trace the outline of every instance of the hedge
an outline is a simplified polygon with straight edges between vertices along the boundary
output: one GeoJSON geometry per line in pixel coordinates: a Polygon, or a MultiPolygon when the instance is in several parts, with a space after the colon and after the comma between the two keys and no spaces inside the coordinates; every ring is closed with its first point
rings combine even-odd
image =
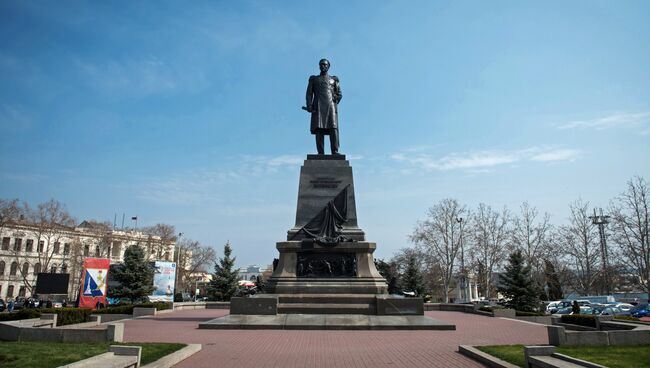
{"type": "Polygon", "coordinates": [[[93,312],[93,314],[133,314],[133,308],[137,307],[152,308],[156,308],[156,310],[164,310],[173,308],[173,304],[171,303],[158,302],[156,303],[128,304],[122,305],[111,306],[107,308],[98,309],[93,312]]]}
{"type": "Polygon", "coordinates": [[[57,314],[57,326],[61,326],[86,322],[90,321],[90,316],[92,312],[90,309],[80,308],[51,308],[47,309],[33,308],[25,308],[13,313],[0,314],[0,321],[7,321],[27,319],[40,318],[42,313],[53,313],[57,314]]]}
{"type": "Polygon", "coordinates": [[[561,315],[561,322],[563,323],[572,324],[590,327],[596,328],[596,321],[595,316],[591,315],[583,315],[577,314],[575,315],[561,315]]]}
{"type": "Polygon", "coordinates": [[[492,313],[493,312],[493,308],[491,307],[485,306],[481,306],[481,307],[477,309],[480,311],[488,312],[492,313]]]}

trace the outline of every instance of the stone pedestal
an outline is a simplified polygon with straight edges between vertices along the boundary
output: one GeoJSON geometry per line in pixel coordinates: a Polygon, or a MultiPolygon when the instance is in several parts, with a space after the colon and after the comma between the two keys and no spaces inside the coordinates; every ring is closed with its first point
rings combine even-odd
{"type": "Polygon", "coordinates": [[[279,253],[279,261],[265,288],[271,293],[280,294],[387,294],[387,284],[374,265],[373,253],[377,244],[365,241],[365,234],[358,226],[352,169],[344,155],[309,155],[301,168],[295,226],[287,232],[287,241],[276,243],[279,253]],[[302,229],[327,206],[330,201],[347,189],[346,222],[342,224],[340,233],[342,241],[335,244],[323,245],[313,241],[302,229]]]}
{"type": "Polygon", "coordinates": [[[363,241],[359,242],[343,242],[334,247],[327,247],[312,243],[305,243],[301,241],[277,242],[277,248],[280,253],[279,261],[273,275],[269,278],[266,287],[270,293],[283,294],[310,294],[314,293],[335,294],[387,294],[387,285],[385,279],[380,275],[375,266],[373,254],[377,244],[363,241]]]}

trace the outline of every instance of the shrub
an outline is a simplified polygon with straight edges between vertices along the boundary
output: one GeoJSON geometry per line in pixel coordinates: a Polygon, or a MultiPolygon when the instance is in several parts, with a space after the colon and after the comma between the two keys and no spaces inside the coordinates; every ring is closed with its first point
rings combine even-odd
{"type": "Polygon", "coordinates": [[[488,306],[480,306],[482,307],[478,308],[479,311],[488,312],[493,312],[493,308],[488,306]]]}
{"type": "Polygon", "coordinates": [[[614,319],[617,320],[634,321],[640,321],[640,319],[632,316],[615,316],[614,319]]]}
{"type": "Polygon", "coordinates": [[[595,316],[591,315],[582,315],[578,314],[576,315],[561,315],[561,322],[563,323],[572,324],[596,328],[596,321],[595,316]]]}

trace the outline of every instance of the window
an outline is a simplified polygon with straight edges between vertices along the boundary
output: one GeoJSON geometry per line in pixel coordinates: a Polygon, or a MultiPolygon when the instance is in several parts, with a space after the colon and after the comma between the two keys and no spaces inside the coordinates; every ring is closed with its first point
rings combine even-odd
{"type": "Polygon", "coordinates": [[[4,261],[0,261],[0,275],[4,275],[5,269],[5,263],[4,261]]]}
{"type": "Polygon", "coordinates": [[[51,266],[50,273],[54,274],[55,272],[56,274],[57,269],[57,265],[55,264],[54,264],[51,266]]]}
{"type": "Polygon", "coordinates": [[[97,246],[95,248],[95,257],[100,257],[101,255],[100,248],[101,247],[97,246]]]}
{"type": "Polygon", "coordinates": [[[70,252],[70,244],[68,243],[64,243],[64,248],[63,253],[64,255],[68,255],[70,252]]]}
{"type": "Polygon", "coordinates": [[[67,264],[63,264],[61,267],[61,273],[67,273],[67,264]]]}
{"type": "Polygon", "coordinates": [[[54,243],[53,252],[54,254],[58,254],[60,250],[60,242],[56,242],[54,243]]]}
{"type": "Polygon", "coordinates": [[[13,297],[14,289],[14,285],[9,285],[7,291],[7,295],[8,299],[9,297],[13,297]]]}
{"type": "Polygon", "coordinates": [[[41,272],[41,265],[40,263],[36,263],[34,266],[34,275],[39,275],[37,274],[41,272]]]}
{"type": "Polygon", "coordinates": [[[21,251],[22,243],[22,238],[15,238],[14,243],[14,251],[21,251]]]}
{"type": "Polygon", "coordinates": [[[119,242],[115,242],[113,243],[112,252],[112,256],[115,258],[119,258],[121,249],[121,243],[119,242]]]}
{"type": "Polygon", "coordinates": [[[89,256],[90,250],[89,251],[90,247],[89,245],[85,245],[84,248],[84,256],[89,256]]]}
{"type": "Polygon", "coordinates": [[[27,241],[26,239],[26,244],[25,248],[26,252],[33,252],[33,243],[34,243],[33,239],[28,239],[27,241]]]}
{"type": "Polygon", "coordinates": [[[13,262],[11,265],[10,270],[10,274],[11,276],[15,276],[17,272],[18,267],[18,263],[17,262],[13,262]]]}
{"type": "Polygon", "coordinates": [[[38,252],[41,253],[44,251],[44,242],[45,241],[41,240],[39,242],[38,248],[38,252]]]}
{"type": "Polygon", "coordinates": [[[18,297],[25,297],[26,290],[25,286],[20,286],[19,290],[18,297]]]}
{"type": "Polygon", "coordinates": [[[27,276],[29,271],[29,263],[27,262],[26,261],[23,265],[22,274],[23,276],[27,276]]]}
{"type": "Polygon", "coordinates": [[[2,250],[9,250],[10,242],[10,238],[8,237],[3,237],[2,242],[2,250]]]}

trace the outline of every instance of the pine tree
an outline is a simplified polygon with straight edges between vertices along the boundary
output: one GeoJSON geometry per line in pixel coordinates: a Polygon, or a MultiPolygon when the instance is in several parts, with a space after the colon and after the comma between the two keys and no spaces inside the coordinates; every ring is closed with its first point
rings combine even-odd
{"type": "Polygon", "coordinates": [[[212,299],[217,300],[229,301],[238,289],[238,271],[232,269],[234,268],[235,258],[231,258],[232,250],[229,242],[227,242],[224,247],[224,257],[219,259],[219,262],[215,263],[215,270],[212,281],[210,281],[209,292],[212,299]]]}
{"type": "Polygon", "coordinates": [[[563,299],[563,294],[560,280],[558,275],[553,264],[549,260],[545,260],[545,271],[546,281],[548,289],[548,296],[549,300],[559,300],[563,299]]]}
{"type": "Polygon", "coordinates": [[[124,251],[124,260],[123,264],[113,270],[111,278],[118,282],[119,286],[111,287],[109,291],[111,297],[122,298],[129,298],[133,304],[138,299],[144,299],[153,293],[155,288],[153,285],[154,270],[145,259],[144,254],[144,250],[138,245],[132,244],[124,251]]]}
{"type": "Polygon", "coordinates": [[[402,277],[402,288],[406,291],[411,291],[415,292],[417,296],[423,297],[425,290],[424,278],[421,271],[415,255],[409,255],[407,263],[406,268],[402,277]]]}
{"type": "Polygon", "coordinates": [[[375,265],[379,273],[385,278],[388,285],[388,294],[397,294],[399,291],[399,274],[397,270],[397,265],[393,262],[388,263],[380,259],[375,259],[375,265]]]}
{"type": "Polygon", "coordinates": [[[533,311],[539,306],[539,289],[532,277],[530,265],[525,265],[523,255],[519,249],[509,256],[509,263],[505,268],[505,273],[500,276],[500,285],[499,290],[506,298],[506,306],[513,309],[523,311],[533,311]]]}

